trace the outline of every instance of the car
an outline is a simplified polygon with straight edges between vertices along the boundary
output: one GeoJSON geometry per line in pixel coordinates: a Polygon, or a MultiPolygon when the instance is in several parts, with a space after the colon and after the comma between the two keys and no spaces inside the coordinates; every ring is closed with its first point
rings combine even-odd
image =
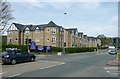
{"type": "Polygon", "coordinates": [[[1,53],[2,60],[2,64],[4,64],[9,63],[14,65],[15,64],[21,62],[25,62],[30,61],[32,61],[30,62],[35,61],[36,57],[34,54],[26,52],[24,52],[20,50],[8,50],[6,51],[1,53]]]}
{"type": "Polygon", "coordinates": [[[109,54],[112,55],[118,54],[117,53],[115,49],[111,49],[110,51],[109,49],[109,54]]]}

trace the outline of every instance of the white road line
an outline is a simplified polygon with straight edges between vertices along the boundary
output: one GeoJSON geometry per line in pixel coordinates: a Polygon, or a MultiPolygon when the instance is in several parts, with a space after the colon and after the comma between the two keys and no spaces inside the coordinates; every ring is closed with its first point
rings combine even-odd
{"type": "Polygon", "coordinates": [[[81,53],[76,53],[74,54],[68,54],[71,55],[79,55],[81,53]]]}
{"type": "Polygon", "coordinates": [[[0,75],[7,73],[8,72],[2,72],[4,73],[0,73],[0,75]]]}
{"type": "Polygon", "coordinates": [[[108,74],[116,76],[118,76],[119,70],[118,72],[118,67],[104,67],[104,68],[108,74]]]}
{"type": "Polygon", "coordinates": [[[66,63],[61,63],[59,64],[50,66],[41,68],[39,69],[43,69],[41,70],[51,68],[57,66],[65,64],[66,63]]]}
{"type": "Polygon", "coordinates": [[[109,70],[118,70],[118,67],[104,67],[104,69],[109,70]]]}
{"type": "Polygon", "coordinates": [[[9,77],[13,77],[21,75],[22,74],[17,74],[13,75],[9,76],[9,77]]]}
{"type": "Polygon", "coordinates": [[[29,63],[17,64],[13,66],[18,66],[30,64],[37,63],[35,62],[29,62],[29,63]]]}
{"type": "Polygon", "coordinates": [[[106,72],[112,75],[118,75],[118,73],[116,72],[112,72],[108,71],[106,72]]]}

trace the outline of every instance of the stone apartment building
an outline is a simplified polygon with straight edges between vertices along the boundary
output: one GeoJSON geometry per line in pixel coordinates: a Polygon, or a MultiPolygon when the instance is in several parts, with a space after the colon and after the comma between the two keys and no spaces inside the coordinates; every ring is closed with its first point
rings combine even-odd
{"type": "Polygon", "coordinates": [[[94,45],[90,44],[92,42],[88,42],[91,41],[95,43],[97,44],[101,41],[89,40],[88,40],[87,35],[83,35],[83,33],[79,33],[77,29],[77,28],[64,29],[62,26],[57,25],[52,21],[51,20],[48,24],[36,25],[24,25],[16,23],[12,23],[7,32],[8,33],[7,38],[7,43],[10,44],[21,45],[25,45],[25,41],[26,39],[30,39],[31,41],[35,41],[37,45],[52,46],[57,47],[61,47],[65,46],[66,48],[69,47],[95,47],[95,44],[94,45]]]}

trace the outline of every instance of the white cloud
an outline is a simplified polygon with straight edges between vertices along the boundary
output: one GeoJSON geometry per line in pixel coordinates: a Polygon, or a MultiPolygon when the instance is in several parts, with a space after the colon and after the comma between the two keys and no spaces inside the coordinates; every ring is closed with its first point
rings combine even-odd
{"type": "Polygon", "coordinates": [[[30,2],[118,2],[120,0],[7,0],[10,2],[27,2],[25,1],[30,2]]]}
{"type": "Polygon", "coordinates": [[[83,31],[85,35],[86,34],[89,36],[98,36],[100,34],[104,34],[106,36],[114,37],[118,36],[118,27],[113,25],[102,25],[104,26],[100,25],[94,26],[96,25],[92,26],[94,25],[85,25],[81,27],[78,27],[79,32],[80,31],[83,31]],[[88,28],[88,29],[87,30],[87,28],[88,28]]]}
{"type": "Polygon", "coordinates": [[[117,22],[118,20],[118,15],[114,15],[116,16],[112,16],[112,20],[110,21],[114,22],[117,22]]]}
{"type": "Polygon", "coordinates": [[[100,2],[83,2],[78,5],[83,8],[91,10],[89,9],[98,9],[100,6],[100,2]]]}

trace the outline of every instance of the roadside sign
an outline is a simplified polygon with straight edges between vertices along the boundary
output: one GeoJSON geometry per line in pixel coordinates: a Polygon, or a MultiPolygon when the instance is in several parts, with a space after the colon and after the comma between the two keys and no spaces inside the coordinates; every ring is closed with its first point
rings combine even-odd
{"type": "Polygon", "coordinates": [[[46,50],[50,50],[51,48],[52,47],[48,46],[47,45],[46,50]]]}
{"type": "Polygon", "coordinates": [[[37,46],[37,50],[44,50],[44,47],[42,46],[37,46]]]}
{"type": "Polygon", "coordinates": [[[33,40],[30,44],[30,50],[36,50],[36,44],[33,40]]]}

